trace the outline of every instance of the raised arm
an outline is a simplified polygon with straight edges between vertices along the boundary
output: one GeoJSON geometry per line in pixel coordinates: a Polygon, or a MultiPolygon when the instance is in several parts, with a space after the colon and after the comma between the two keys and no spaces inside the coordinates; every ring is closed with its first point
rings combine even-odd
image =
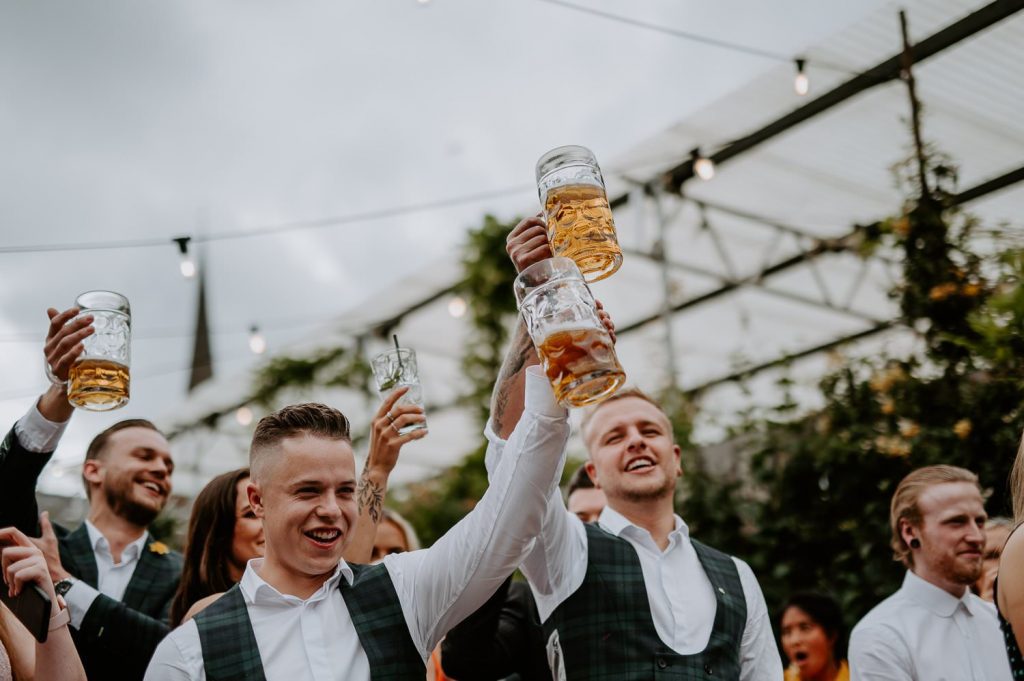
{"type": "Polygon", "coordinates": [[[70,367],[83,351],[82,340],[93,332],[91,315],[72,320],[78,312],[78,307],[59,312],[52,308],[47,311],[50,321],[44,348],[45,359],[57,384],[51,385],[8,433],[0,446],[0,526],[13,526],[29,536],[39,536],[38,511],[35,495],[37,480],[56,447],[73,410],[67,399],[65,386],[58,383],[67,380],[70,367]]]}
{"type": "Polygon", "coordinates": [[[383,516],[383,505],[387,489],[387,481],[397,462],[400,449],[408,442],[425,437],[428,431],[424,429],[413,430],[403,435],[399,433],[400,429],[411,424],[424,422],[425,416],[422,407],[410,404],[395,406],[399,399],[410,389],[406,386],[396,390],[385,399],[375,416],[371,426],[370,449],[357,488],[357,496],[359,513],[350,542],[345,550],[343,557],[349,563],[370,563],[378,526],[383,516]]]}
{"type": "Polygon", "coordinates": [[[556,488],[563,465],[569,430],[566,410],[556,403],[546,378],[535,368],[527,373],[527,401],[520,423],[512,434],[487,491],[473,510],[427,550],[388,556],[385,561],[401,601],[409,629],[422,654],[426,657],[447,630],[482,606],[504,580],[520,563],[540,530],[548,499],[556,488]]]}

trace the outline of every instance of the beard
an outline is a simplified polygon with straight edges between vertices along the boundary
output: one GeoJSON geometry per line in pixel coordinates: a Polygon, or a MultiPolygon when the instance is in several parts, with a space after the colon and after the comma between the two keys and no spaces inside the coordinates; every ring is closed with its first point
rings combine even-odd
{"type": "Polygon", "coordinates": [[[977,582],[983,571],[983,560],[979,559],[969,563],[955,556],[942,561],[941,568],[943,574],[949,579],[955,583],[970,586],[977,582]]]}
{"type": "Polygon", "coordinates": [[[129,479],[126,483],[106,486],[103,491],[108,505],[115,514],[133,524],[142,527],[146,527],[153,522],[162,509],[163,504],[155,507],[136,502],[132,497],[134,483],[129,479]]]}

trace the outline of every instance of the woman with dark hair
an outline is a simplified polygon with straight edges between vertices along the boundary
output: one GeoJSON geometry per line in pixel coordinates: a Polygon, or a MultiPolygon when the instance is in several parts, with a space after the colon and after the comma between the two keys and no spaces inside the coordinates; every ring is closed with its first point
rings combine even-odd
{"type": "Polygon", "coordinates": [[[249,506],[247,488],[250,478],[248,467],[221,474],[210,481],[195,499],[189,523],[181,582],[171,605],[170,624],[175,627],[182,623],[192,606],[211,595],[222,593],[239,581],[249,560],[264,555],[263,525],[249,506]]]}
{"type": "Polygon", "coordinates": [[[1005,542],[998,564],[998,575],[994,585],[994,597],[1013,678],[1024,678],[1024,657],[1021,652],[1024,647],[1024,533],[1017,530],[1024,521],[1024,438],[1023,436],[1011,472],[1010,480],[1014,526],[1005,542]]]}
{"type": "Polygon", "coordinates": [[[811,592],[803,592],[792,595],[782,610],[779,625],[783,652],[789,663],[784,675],[785,681],[849,681],[849,669],[845,659],[846,629],[838,603],[828,595],[811,592]]]}

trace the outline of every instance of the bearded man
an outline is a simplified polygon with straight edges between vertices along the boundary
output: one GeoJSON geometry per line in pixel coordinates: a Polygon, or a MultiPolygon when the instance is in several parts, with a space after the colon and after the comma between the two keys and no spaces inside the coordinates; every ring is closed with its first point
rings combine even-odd
{"type": "Polygon", "coordinates": [[[977,475],[965,469],[944,464],[916,469],[902,480],[892,498],[890,516],[894,554],[908,569],[901,588],[870,611],[853,629],[848,652],[852,681],[935,681],[939,680],[1010,681],[1011,671],[994,607],[974,595],[969,588],[982,575],[986,514],[977,475]]]}
{"type": "Polygon", "coordinates": [[[66,600],[73,638],[89,679],[140,680],[157,645],[168,632],[167,613],[181,574],[182,557],[151,536],[146,529],[163,508],[171,494],[171,476],[174,466],[167,440],[151,422],[137,418],[116,423],[94,437],[87,450],[81,473],[89,500],[89,517],[74,532],[50,524],[47,514],[39,516],[35,493],[37,479],[52,455],[74,410],[68,402],[66,382],[69,369],[83,351],[81,340],[93,332],[91,315],[78,316],[77,307],[65,311],[49,310],[50,325],[44,351],[53,384],[15,425],[0,445],[0,526],[14,526],[27,535],[43,550],[57,594],[66,600]]]}

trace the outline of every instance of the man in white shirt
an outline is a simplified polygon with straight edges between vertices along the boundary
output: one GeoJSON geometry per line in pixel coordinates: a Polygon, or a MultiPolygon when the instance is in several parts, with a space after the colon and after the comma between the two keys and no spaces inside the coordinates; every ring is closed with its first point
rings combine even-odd
{"type": "MultiPolygon", "coordinates": [[[[675,484],[682,473],[671,424],[659,406],[639,391],[621,391],[596,407],[585,422],[583,434],[589,457],[587,469],[596,486],[604,491],[608,501],[596,524],[586,524],[567,511],[559,495],[550,499],[539,539],[521,567],[534,592],[546,636],[549,664],[555,679],[647,679],[659,674],[671,678],[720,678],[763,681],[782,678],[782,666],[771,629],[769,615],[758,583],[748,565],[691,539],[685,523],[673,510],[675,484]]],[[[506,437],[519,420],[523,402],[524,367],[540,361],[521,321],[494,392],[487,458],[489,471],[517,452],[519,445],[506,437]]],[[[549,256],[544,221],[537,217],[524,219],[509,235],[506,246],[518,271],[549,256]]]]}
{"type": "Polygon", "coordinates": [[[941,465],[916,469],[902,480],[892,499],[890,521],[894,554],[908,569],[901,588],[869,612],[852,630],[849,648],[849,659],[852,681],[1011,681],[1011,672],[995,610],[968,590],[982,571],[986,515],[977,475],[963,468],[941,465]]]}
{"type": "Polygon", "coordinates": [[[480,607],[519,564],[538,532],[548,497],[556,491],[568,435],[567,412],[555,403],[551,388],[541,373],[527,376],[525,414],[510,440],[515,449],[496,469],[489,488],[473,510],[429,549],[389,555],[378,565],[349,565],[341,558],[357,513],[355,466],[346,417],[325,405],[298,405],[285,408],[259,421],[250,451],[252,478],[248,491],[250,504],[264,525],[266,557],[250,561],[239,585],[172,633],[160,645],[147,672],[146,681],[195,681],[220,679],[350,681],[424,678],[427,657],[447,630],[480,607]]]}
{"type": "Polygon", "coordinates": [[[77,307],[65,311],[49,310],[50,324],[44,351],[53,384],[14,426],[0,446],[0,527],[12,525],[31,537],[43,551],[57,592],[65,598],[71,618],[72,634],[88,676],[95,679],[141,679],[156,645],[168,631],[167,612],[181,573],[181,556],[153,539],[146,529],[170,498],[173,463],[166,438],[150,422],[138,419],[119,422],[97,435],[88,447],[82,473],[90,503],[88,519],[74,532],[51,526],[45,513],[40,519],[34,492],[38,476],[51,457],[74,410],[67,399],[68,370],[82,352],[81,340],[93,332],[91,315],[77,316],[77,307]]]}

